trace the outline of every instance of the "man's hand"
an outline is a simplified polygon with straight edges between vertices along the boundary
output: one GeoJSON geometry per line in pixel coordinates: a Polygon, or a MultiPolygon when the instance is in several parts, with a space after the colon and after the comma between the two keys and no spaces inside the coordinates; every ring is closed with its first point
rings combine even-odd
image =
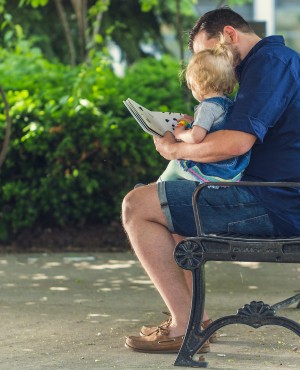
{"type": "Polygon", "coordinates": [[[156,149],[160,154],[162,156],[166,159],[169,160],[176,159],[173,155],[176,143],[177,143],[175,138],[173,134],[170,132],[166,132],[164,136],[163,137],[159,137],[155,136],[154,138],[154,142],[156,149]]]}

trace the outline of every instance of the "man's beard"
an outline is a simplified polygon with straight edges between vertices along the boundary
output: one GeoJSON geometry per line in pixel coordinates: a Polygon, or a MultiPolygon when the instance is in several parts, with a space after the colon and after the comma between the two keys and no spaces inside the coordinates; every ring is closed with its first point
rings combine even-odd
{"type": "Polygon", "coordinates": [[[238,65],[242,61],[240,52],[237,48],[237,47],[233,48],[232,47],[233,63],[234,67],[238,65]]]}

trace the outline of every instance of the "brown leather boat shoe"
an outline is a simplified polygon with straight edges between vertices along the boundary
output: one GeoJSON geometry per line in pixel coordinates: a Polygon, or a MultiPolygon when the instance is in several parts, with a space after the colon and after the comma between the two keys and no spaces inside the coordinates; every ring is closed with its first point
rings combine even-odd
{"type": "MultiPolygon", "coordinates": [[[[184,339],[184,335],[175,337],[169,337],[169,328],[163,328],[159,327],[154,333],[146,336],[130,336],[126,338],[125,347],[131,350],[140,352],[151,353],[178,353],[184,339]]],[[[205,353],[210,352],[210,346],[207,340],[197,353],[205,353]]]]}
{"type": "MultiPolygon", "coordinates": [[[[170,313],[168,312],[161,312],[164,314],[168,315],[169,317],[159,325],[157,326],[145,325],[141,327],[140,334],[142,336],[147,336],[153,334],[159,328],[168,328],[170,325],[172,321],[172,317],[170,313]]],[[[219,336],[218,332],[216,332],[209,338],[209,342],[214,343],[218,341],[219,336]]],[[[202,326],[205,330],[213,321],[210,319],[207,320],[202,322],[202,326]]]]}
{"type": "Polygon", "coordinates": [[[158,328],[168,328],[170,325],[172,321],[172,317],[170,313],[168,312],[161,312],[164,314],[168,316],[169,317],[165,320],[159,325],[154,326],[154,325],[143,325],[140,331],[140,336],[147,336],[152,334],[157,331],[158,328]]]}
{"type": "MultiPolygon", "coordinates": [[[[217,331],[213,333],[209,339],[210,344],[211,343],[213,343],[217,342],[217,341],[220,336],[220,335],[217,331]]],[[[207,320],[202,322],[202,324],[203,330],[207,328],[209,325],[213,323],[213,320],[209,319],[207,320]]]]}

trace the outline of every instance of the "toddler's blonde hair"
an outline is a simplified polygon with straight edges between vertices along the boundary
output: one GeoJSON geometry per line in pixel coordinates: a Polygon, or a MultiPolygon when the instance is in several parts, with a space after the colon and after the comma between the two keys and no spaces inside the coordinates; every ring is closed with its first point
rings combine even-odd
{"type": "Polygon", "coordinates": [[[203,50],[193,55],[186,69],[185,75],[188,87],[200,95],[204,96],[212,92],[216,92],[225,95],[229,94],[233,91],[237,81],[233,65],[233,56],[231,50],[225,44],[223,35],[220,35],[220,40],[214,48],[203,50]]]}

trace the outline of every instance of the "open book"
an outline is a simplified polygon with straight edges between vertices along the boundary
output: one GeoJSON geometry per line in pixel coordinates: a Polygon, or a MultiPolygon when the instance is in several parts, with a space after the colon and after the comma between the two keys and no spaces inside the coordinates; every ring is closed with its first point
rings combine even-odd
{"type": "Polygon", "coordinates": [[[177,120],[183,117],[183,114],[179,113],[165,112],[161,112],[151,111],[147,109],[131,99],[128,98],[127,100],[123,102],[129,111],[136,120],[140,125],[144,131],[152,135],[163,136],[166,131],[170,131],[172,132],[178,123],[177,120]]]}

